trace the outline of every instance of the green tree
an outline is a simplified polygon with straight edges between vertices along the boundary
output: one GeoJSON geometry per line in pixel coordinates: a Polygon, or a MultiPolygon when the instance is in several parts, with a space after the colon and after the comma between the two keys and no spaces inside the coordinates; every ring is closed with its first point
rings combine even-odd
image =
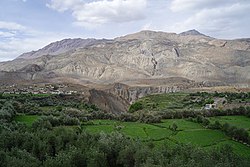
{"type": "Polygon", "coordinates": [[[175,132],[176,132],[178,127],[176,123],[174,122],[171,127],[171,130],[175,132]]]}
{"type": "Polygon", "coordinates": [[[144,109],[143,108],[143,106],[141,102],[136,102],[132,104],[129,109],[129,113],[130,111],[131,113],[136,111],[144,109]]]}
{"type": "Polygon", "coordinates": [[[6,153],[2,151],[0,151],[0,167],[6,167],[7,163],[6,153]]]}

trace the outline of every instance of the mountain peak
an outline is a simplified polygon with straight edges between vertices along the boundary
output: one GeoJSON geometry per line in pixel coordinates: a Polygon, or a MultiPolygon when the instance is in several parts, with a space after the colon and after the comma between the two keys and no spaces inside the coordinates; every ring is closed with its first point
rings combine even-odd
{"type": "Polygon", "coordinates": [[[195,35],[198,36],[196,35],[203,36],[207,36],[201,33],[195,29],[191,29],[193,30],[189,30],[181,33],[178,35],[185,35],[183,36],[190,35],[195,35]]]}

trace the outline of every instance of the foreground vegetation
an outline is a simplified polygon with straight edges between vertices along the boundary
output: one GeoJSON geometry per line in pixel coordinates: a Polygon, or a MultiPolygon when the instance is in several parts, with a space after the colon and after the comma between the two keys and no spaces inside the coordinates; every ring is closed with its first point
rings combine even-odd
{"type": "MultiPolygon", "coordinates": [[[[184,94],[176,94],[153,96],[146,97],[146,102],[142,99],[138,101],[143,104],[130,113],[116,115],[103,112],[93,105],[89,104],[74,96],[51,95],[44,96],[22,95],[9,96],[11,95],[0,95],[0,166],[66,166],[151,166],[249,166],[250,162],[249,131],[250,126],[249,107],[244,106],[239,108],[223,110],[219,109],[209,110],[197,110],[205,104],[199,104],[199,99],[204,103],[211,102],[212,97],[223,96],[220,94],[216,94],[199,93],[190,95],[184,94]],[[186,101],[186,105],[181,104],[183,100],[186,101]],[[152,97],[157,100],[149,101],[152,97]]],[[[239,100],[238,97],[245,99],[240,101],[247,101],[249,97],[246,93],[232,97],[228,95],[226,99],[228,104],[230,98],[232,103],[239,100]]]]}
{"type": "Polygon", "coordinates": [[[161,148],[154,147],[154,145],[150,143],[143,143],[139,140],[134,140],[129,138],[118,132],[113,132],[109,134],[102,133],[94,135],[89,133],[84,130],[77,128],[72,128],[60,127],[51,129],[43,128],[39,130],[32,129],[27,129],[23,124],[6,124],[1,127],[0,140],[1,144],[0,151],[1,157],[0,161],[1,166],[9,166],[13,167],[18,166],[32,167],[41,166],[55,167],[82,166],[114,166],[183,166],[214,166],[218,165],[223,166],[248,166],[250,162],[248,159],[239,156],[233,152],[231,147],[227,146],[222,147],[208,151],[189,145],[182,145],[182,144],[171,147],[166,143],[161,145],[161,148]]]}

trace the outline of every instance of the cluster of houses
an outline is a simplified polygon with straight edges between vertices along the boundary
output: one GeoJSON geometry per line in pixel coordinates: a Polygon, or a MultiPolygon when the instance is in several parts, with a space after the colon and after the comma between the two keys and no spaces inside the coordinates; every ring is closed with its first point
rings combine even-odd
{"type": "Polygon", "coordinates": [[[226,98],[222,97],[224,98],[214,98],[214,102],[211,104],[205,104],[204,109],[209,110],[213,109],[217,109],[220,108],[220,105],[221,107],[226,100],[226,98]]]}
{"type": "Polygon", "coordinates": [[[56,85],[48,84],[44,86],[38,86],[36,85],[19,88],[21,87],[19,87],[15,84],[16,85],[4,86],[0,88],[0,93],[7,94],[63,94],[68,95],[77,94],[80,92],[73,90],[66,90],[67,86],[62,84],[56,85]]]}

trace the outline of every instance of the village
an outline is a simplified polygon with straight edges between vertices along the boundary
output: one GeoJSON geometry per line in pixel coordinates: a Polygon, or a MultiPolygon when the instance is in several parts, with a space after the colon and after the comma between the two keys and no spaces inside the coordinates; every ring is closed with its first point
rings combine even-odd
{"type": "Polygon", "coordinates": [[[75,90],[70,90],[68,85],[60,84],[53,84],[35,85],[37,84],[25,86],[20,86],[16,84],[12,84],[14,85],[2,85],[0,88],[0,93],[5,94],[55,94],[59,95],[60,94],[69,95],[80,94],[84,94],[84,92],[82,92],[75,90]]]}

